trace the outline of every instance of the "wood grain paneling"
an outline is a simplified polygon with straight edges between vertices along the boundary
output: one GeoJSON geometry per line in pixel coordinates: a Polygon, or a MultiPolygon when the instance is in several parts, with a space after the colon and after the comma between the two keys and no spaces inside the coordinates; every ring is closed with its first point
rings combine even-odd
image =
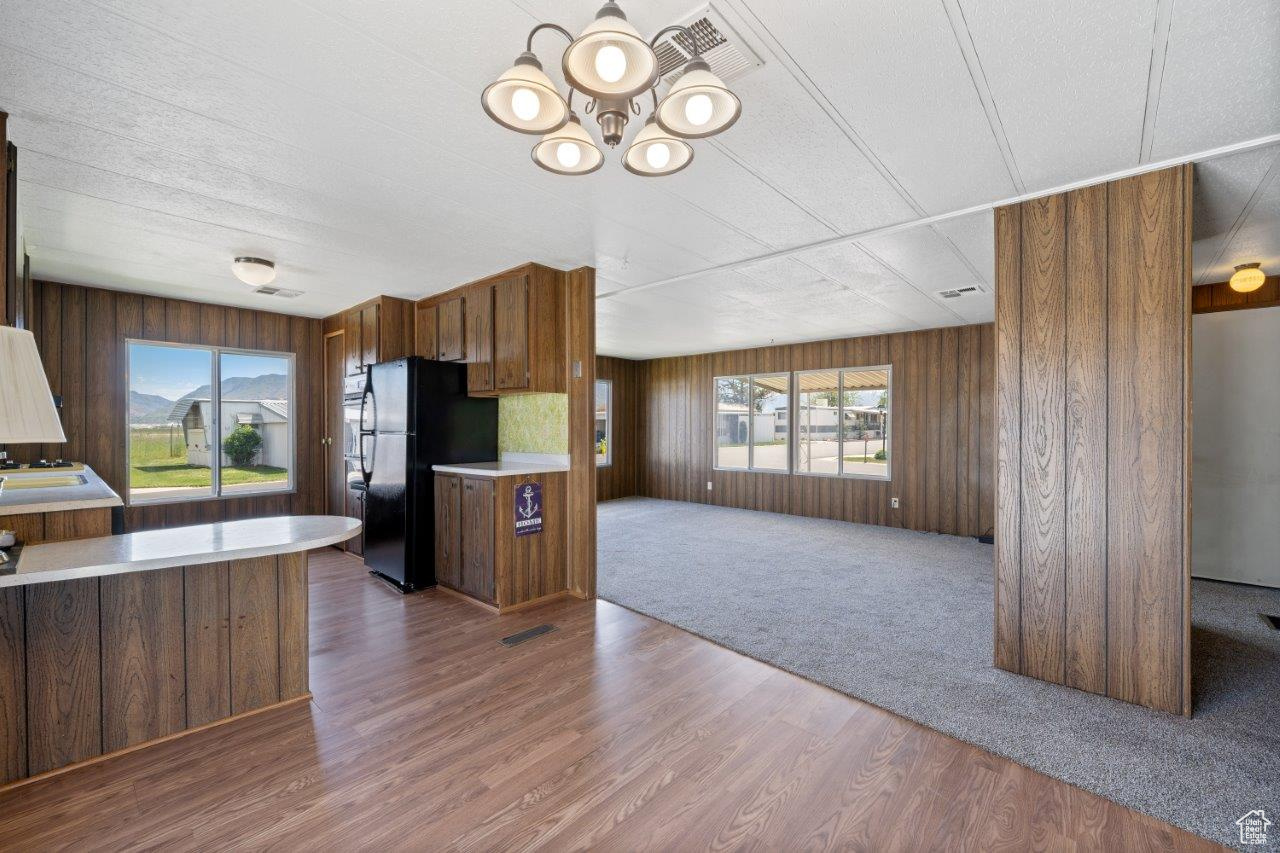
{"type": "Polygon", "coordinates": [[[1197,286],[1191,290],[1192,312],[1196,314],[1257,308],[1280,307],[1280,276],[1272,275],[1266,277],[1263,286],[1254,291],[1243,294],[1232,289],[1228,281],[1219,282],[1197,286]]]}
{"type": "Polygon", "coordinates": [[[496,604],[505,610],[516,604],[535,600],[566,590],[566,547],[564,519],[568,510],[567,493],[567,473],[551,473],[536,477],[504,478],[496,480],[496,500],[497,514],[494,520],[494,567],[507,566],[506,571],[497,570],[496,604]],[[520,486],[532,482],[541,482],[544,525],[541,533],[515,536],[514,515],[520,486]]]}
{"type": "Polygon", "coordinates": [[[118,494],[126,495],[126,338],[256,348],[295,353],[296,493],[125,508],[125,529],[138,530],[189,523],[287,513],[323,512],[323,420],[319,413],[323,398],[323,357],[320,320],[41,281],[33,285],[38,308],[33,326],[53,393],[62,395],[62,418],[69,442],[65,444],[7,446],[12,457],[23,461],[59,457],[87,462],[118,494]]]}
{"type": "Polygon", "coordinates": [[[278,598],[279,604],[279,698],[284,701],[306,694],[309,689],[308,630],[309,621],[307,588],[308,574],[306,553],[281,554],[277,559],[278,598]]]}
{"type": "Polygon", "coordinates": [[[183,568],[173,568],[160,571],[109,576],[100,579],[102,679],[102,749],[107,753],[177,732],[186,727],[184,597],[183,568]]]}
{"type": "Polygon", "coordinates": [[[568,394],[569,448],[571,469],[568,476],[567,522],[567,587],[575,596],[592,599],[596,594],[596,561],[597,555],[595,446],[594,442],[595,319],[595,269],[584,267],[569,272],[566,277],[566,293],[560,307],[564,317],[565,347],[561,368],[568,394]]]}
{"type": "Polygon", "coordinates": [[[993,528],[994,439],[991,416],[980,411],[994,396],[994,351],[991,325],[955,328],[650,360],[634,363],[638,387],[636,438],[637,495],[967,535],[983,535],[993,528]],[[892,480],[885,481],[715,469],[712,424],[715,376],[875,365],[893,366],[890,442],[892,480]],[[900,498],[900,509],[890,508],[893,497],[900,498]],[[977,343],[962,346],[970,337],[977,343]]]}
{"type": "Polygon", "coordinates": [[[1189,713],[1189,432],[1190,208],[1191,170],[1187,165],[997,209],[998,466],[996,560],[996,666],[1167,711],[1189,713]]]}
{"type": "Polygon", "coordinates": [[[200,726],[231,715],[229,608],[229,570],[226,562],[184,568],[184,617],[186,637],[187,719],[189,726],[200,726]]]}
{"type": "Polygon", "coordinates": [[[638,458],[639,437],[638,428],[640,388],[640,362],[620,358],[596,357],[596,379],[611,381],[612,424],[610,437],[610,464],[597,467],[597,500],[605,501],[639,494],[638,473],[638,458]]]}
{"type": "Polygon", "coordinates": [[[280,673],[279,594],[275,556],[230,563],[229,584],[231,698],[232,713],[241,713],[275,703],[280,699],[280,673]]]}
{"type": "Polygon", "coordinates": [[[1108,336],[1110,366],[1108,404],[1108,459],[1108,513],[1107,672],[1109,696],[1168,711],[1182,712],[1187,623],[1185,611],[1187,482],[1184,458],[1189,425],[1185,418],[1188,288],[1185,266],[1184,181],[1191,181],[1190,167],[1154,172],[1110,184],[1108,336]]]}
{"type": "Polygon", "coordinates": [[[14,224],[10,220],[11,213],[7,202],[11,177],[8,167],[7,113],[0,110],[0,266],[0,325],[13,325],[13,319],[9,310],[13,299],[13,289],[17,283],[11,280],[9,261],[13,248],[10,244],[11,230],[14,224]]]}
{"type": "Polygon", "coordinates": [[[415,335],[414,354],[427,359],[436,360],[440,358],[437,317],[437,306],[430,304],[418,302],[415,306],[415,317],[414,321],[415,335]]]}
{"type": "Polygon", "coordinates": [[[1066,237],[1067,262],[1065,335],[1066,343],[1066,509],[1065,636],[1064,680],[1067,685],[1096,693],[1106,693],[1106,585],[1107,403],[1101,390],[1107,387],[1107,314],[1098,308],[1107,304],[1107,187],[1102,185],[1074,191],[1066,195],[1068,231],[1066,237]]]}
{"type": "Polygon", "coordinates": [[[529,276],[520,275],[495,282],[493,286],[493,389],[515,389],[529,387],[529,276]]]}
{"type": "Polygon", "coordinates": [[[1064,196],[1050,196],[1023,204],[1022,234],[1021,415],[1022,490],[1021,511],[1021,591],[1022,673],[1060,684],[1064,680],[1066,519],[1064,496],[1066,487],[1065,440],[1065,330],[1066,208],[1064,196]]]}
{"type": "Polygon", "coordinates": [[[23,593],[21,588],[0,589],[0,785],[27,776],[26,669],[25,627],[23,593]]]}
{"type": "Polygon", "coordinates": [[[101,663],[99,621],[99,587],[97,579],[25,586],[27,665],[26,695],[28,734],[28,772],[33,775],[102,753],[102,720],[101,663]]]}

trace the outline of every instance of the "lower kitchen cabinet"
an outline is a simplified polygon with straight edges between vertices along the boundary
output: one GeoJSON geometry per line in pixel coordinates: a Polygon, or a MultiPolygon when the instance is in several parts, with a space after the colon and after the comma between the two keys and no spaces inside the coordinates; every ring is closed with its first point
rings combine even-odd
{"type": "Polygon", "coordinates": [[[436,582],[504,612],[566,592],[565,514],[567,505],[567,474],[561,471],[534,475],[486,477],[441,473],[435,474],[436,582]],[[542,505],[542,527],[538,532],[518,536],[515,530],[521,491],[530,483],[541,483],[542,505]]]}

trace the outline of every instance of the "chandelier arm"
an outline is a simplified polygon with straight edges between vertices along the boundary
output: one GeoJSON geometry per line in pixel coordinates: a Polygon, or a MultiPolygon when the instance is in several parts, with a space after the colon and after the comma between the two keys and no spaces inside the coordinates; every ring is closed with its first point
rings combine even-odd
{"type": "Polygon", "coordinates": [[[658,101],[656,91],[658,86],[654,85],[650,91],[652,96],[653,102],[653,111],[655,115],[658,107],[658,101]]]}
{"type": "Polygon", "coordinates": [[[571,44],[574,40],[573,35],[565,28],[559,25],[551,23],[542,23],[535,26],[530,32],[527,38],[526,45],[526,51],[532,52],[532,45],[534,36],[541,30],[548,29],[558,32],[564,36],[571,44]]]}
{"type": "Polygon", "coordinates": [[[689,27],[682,25],[670,25],[659,31],[650,41],[650,46],[655,48],[659,39],[664,35],[670,32],[681,32],[688,38],[691,48],[694,57],[700,56],[700,52],[695,35],[689,27]]]}

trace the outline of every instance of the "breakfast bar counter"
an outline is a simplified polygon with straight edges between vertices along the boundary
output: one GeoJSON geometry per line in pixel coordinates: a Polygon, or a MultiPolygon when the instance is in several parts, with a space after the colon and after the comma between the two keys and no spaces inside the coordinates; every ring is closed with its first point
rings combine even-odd
{"type": "Polygon", "coordinates": [[[207,524],[26,546],[8,574],[0,575],[0,786],[275,706],[309,698],[307,550],[344,541],[360,532],[359,521],[336,516],[287,516],[207,524]]]}

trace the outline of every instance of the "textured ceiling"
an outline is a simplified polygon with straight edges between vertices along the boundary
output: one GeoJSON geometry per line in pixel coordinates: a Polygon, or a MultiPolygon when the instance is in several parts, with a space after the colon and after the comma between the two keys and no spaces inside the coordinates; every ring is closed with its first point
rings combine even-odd
{"type": "MultiPolygon", "coordinates": [[[[531,259],[559,267],[593,265],[599,270],[598,343],[602,353],[641,357],[990,320],[993,254],[990,210],[945,215],[1166,160],[1197,159],[1195,268],[1198,280],[1219,280],[1246,259],[1280,268],[1280,183],[1275,146],[1212,157],[1212,151],[1280,134],[1280,7],[1272,0],[871,0],[857,3],[718,0],[712,5],[762,59],[763,66],[735,83],[744,116],[727,134],[696,144],[693,165],[668,179],[645,180],[624,172],[611,151],[604,169],[585,178],[558,178],[532,166],[531,139],[499,129],[479,110],[479,92],[521,50],[528,27],[546,18],[576,29],[590,20],[598,0],[289,0],[194,3],[173,0],[4,0],[0,38],[0,100],[20,150],[20,225],[37,276],[322,316],[380,292],[416,298],[531,259]],[[254,295],[230,275],[230,259],[243,253],[274,258],[282,285],[305,293],[288,302],[254,295]],[[936,291],[970,283],[987,293],[944,301],[936,291]]],[[[696,11],[705,3],[653,0],[622,3],[644,34],[696,11]]],[[[560,37],[543,32],[535,45],[555,77],[560,37]]]]}

